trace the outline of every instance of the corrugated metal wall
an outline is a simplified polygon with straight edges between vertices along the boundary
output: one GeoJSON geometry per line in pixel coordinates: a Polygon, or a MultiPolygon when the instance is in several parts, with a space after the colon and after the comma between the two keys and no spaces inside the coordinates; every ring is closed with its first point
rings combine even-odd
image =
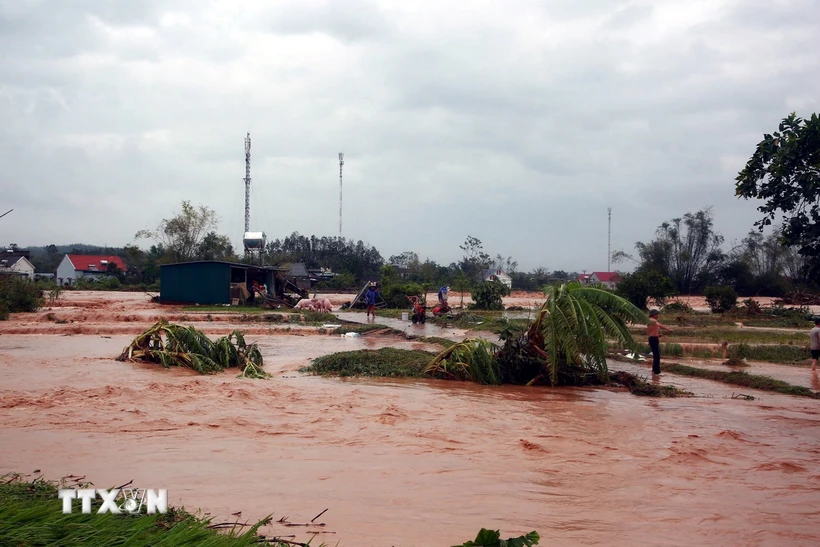
{"type": "Polygon", "coordinates": [[[160,298],[161,302],[170,302],[208,304],[230,304],[230,292],[231,270],[230,264],[222,263],[193,262],[161,266],[160,298]]]}

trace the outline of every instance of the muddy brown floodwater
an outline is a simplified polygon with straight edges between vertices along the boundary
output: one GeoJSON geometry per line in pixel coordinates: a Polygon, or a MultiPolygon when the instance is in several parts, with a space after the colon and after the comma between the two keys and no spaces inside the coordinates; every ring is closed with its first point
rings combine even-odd
{"type": "MultiPolygon", "coordinates": [[[[820,543],[820,404],[815,400],[756,392],[754,401],[732,399],[726,386],[691,378],[664,378],[699,395],[694,398],[649,400],[614,390],[487,387],[452,382],[344,380],[306,376],[296,371],[311,359],[330,352],[369,347],[432,348],[397,337],[349,338],[278,333],[248,336],[259,343],[272,378],[268,381],[235,379],[235,372],[205,377],[183,370],[114,361],[132,334],[20,333],[29,325],[65,326],[38,319],[48,313],[74,313],[88,332],[123,321],[117,317],[145,317],[129,321],[142,330],[157,315],[182,313],[150,304],[143,295],[69,293],[65,305],[33,315],[14,316],[0,340],[0,472],[40,470],[48,478],[82,474],[102,489],[130,481],[145,488],[168,488],[170,503],[201,509],[222,520],[237,510],[249,521],[269,515],[304,524],[326,508],[316,541],[345,546],[448,546],[471,539],[481,527],[498,528],[509,536],[539,530],[545,545],[815,545],[820,543]]],[[[273,524],[267,532],[306,540],[312,536],[305,529],[273,524]]]]}

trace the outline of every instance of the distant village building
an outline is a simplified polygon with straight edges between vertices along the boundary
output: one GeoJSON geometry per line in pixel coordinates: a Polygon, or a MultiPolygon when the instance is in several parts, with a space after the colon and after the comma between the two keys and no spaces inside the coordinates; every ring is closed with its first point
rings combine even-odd
{"type": "Polygon", "coordinates": [[[310,289],[312,285],[316,281],[312,281],[312,277],[308,271],[304,263],[293,263],[291,264],[285,264],[281,267],[288,269],[287,274],[300,289],[310,289]]]}
{"type": "Polygon", "coordinates": [[[491,281],[496,280],[501,282],[507,286],[508,288],[512,288],[512,281],[511,277],[499,269],[484,269],[480,274],[480,281],[491,281]]]}
{"type": "Polygon", "coordinates": [[[585,285],[601,284],[610,289],[614,289],[621,280],[620,275],[616,272],[593,272],[589,274],[582,274],[578,276],[577,281],[578,281],[585,285]]]}
{"type": "Polygon", "coordinates": [[[90,255],[66,254],[57,269],[57,281],[63,285],[70,285],[78,279],[83,277],[97,279],[110,276],[109,270],[112,264],[119,270],[124,272],[128,270],[121,257],[112,255],[90,255]]]}
{"type": "Polygon", "coordinates": [[[28,278],[30,280],[34,280],[34,276],[35,268],[31,262],[24,256],[7,256],[0,256],[0,275],[17,275],[28,278]]]}

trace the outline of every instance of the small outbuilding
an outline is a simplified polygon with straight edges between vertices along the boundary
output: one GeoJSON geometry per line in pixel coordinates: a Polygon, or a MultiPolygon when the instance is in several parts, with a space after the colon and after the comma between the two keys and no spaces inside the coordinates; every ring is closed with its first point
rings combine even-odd
{"type": "Polygon", "coordinates": [[[286,300],[288,290],[294,289],[283,274],[288,270],[269,266],[260,266],[222,261],[193,261],[189,262],[160,265],[160,303],[167,304],[229,305],[235,302],[253,303],[257,298],[253,289],[254,285],[267,287],[267,296],[286,300]]]}

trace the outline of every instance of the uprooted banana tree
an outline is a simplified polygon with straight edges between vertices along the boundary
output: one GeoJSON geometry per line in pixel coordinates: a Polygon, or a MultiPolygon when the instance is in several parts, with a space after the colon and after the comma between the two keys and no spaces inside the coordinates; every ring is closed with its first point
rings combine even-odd
{"type": "Polygon", "coordinates": [[[136,338],[125,348],[117,360],[122,361],[141,361],[158,363],[165,367],[177,366],[188,367],[202,374],[212,374],[234,366],[241,371],[238,377],[253,378],[268,378],[269,374],[262,370],[263,362],[261,353],[256,344],[247,344],[241,331],[235,330],[227,336],[212,341],[202,332],[194,328],[170,323],[162,319],[136,338]]]}
{"type": "Polygon", "coordinates": [[[598,286],[586,286],[576,282],[549,287],[545,291],[547,299],[538,312],[536,319],[522,332],[505,334],[503,346],[497,346],[481,339],[468,339],[445,350],[435,357],[425,370],[426,374],[439,378],[467,380],[490,384],[510,383],[521,384],[548,383],[552,385],[577,385],[609,382],[606,360],[610,338],[634,352],[638,352],[638,346],[627,327],[629,323],[645,323],[648,319],[644,313],[626,300],[598,286]]]}

